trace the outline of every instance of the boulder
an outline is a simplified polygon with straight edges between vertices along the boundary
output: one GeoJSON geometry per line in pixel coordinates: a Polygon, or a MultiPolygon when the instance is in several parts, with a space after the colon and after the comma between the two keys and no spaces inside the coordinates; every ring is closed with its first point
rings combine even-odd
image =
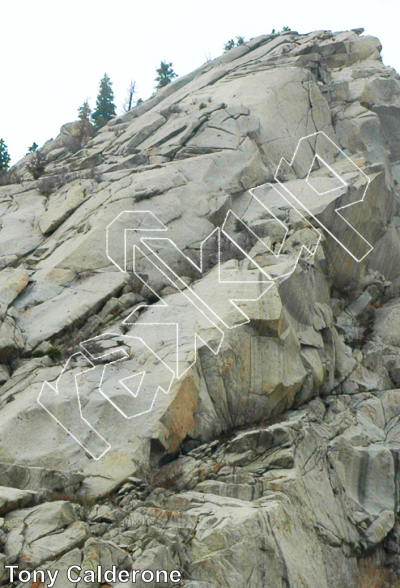
{"type": "Polygon", "coordinates": [[[52,560],[75,548],[83,545],[89,534],[88,524],[78,521],[71,503],[63,501],[49,503],[44,503],[36,507],[13,511],[6,516],[5,521],[11,530],[7,537],[4,549],[7,557],[12,561],[17,561],[20,557],[28,566],[35,567],[46,561],[52,560]]]}
{"type": "Polygon", "coordinates": [[[1,486],[0,489],[0,516],[4,515],[11,511],[22,508],[32,505],[35,501],[36,497],[36,493],[31,491],[25,491],[14,488],[12,488],[1,486]]]}

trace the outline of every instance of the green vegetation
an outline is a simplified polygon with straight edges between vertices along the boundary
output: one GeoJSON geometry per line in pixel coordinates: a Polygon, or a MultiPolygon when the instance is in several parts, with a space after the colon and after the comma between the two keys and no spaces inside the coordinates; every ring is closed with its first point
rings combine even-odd
{"type": "Polygon", "coordinates": [[[100,83],[99,93],[96,100],[96,107],[94,112],[92,115],[92,120],[97,130],[103,127],[109,121],[116,116],[116,107],[113,101],[114,99],[114,93],[112,89],[112,83],[108,75],[105,73],[100,83]]]}
{"type": "Polygon", "coordinates": [[[60,359],[62,355],[62,353],[60,349],[56,347],[51,347],[51,349],[45,354],[52,359],[54,362],[56,359],[60,359]]]}
{"type": "Polygon", "coordinates": [[[93,127],[90,121],[92,114],[91,109],[89,105],[88,99],[86,99],[83,104],[78,110],[78,115],[80,123],[80,130],[78,138],[80,142],[80,147],[82,147],[86,140],[93,135],[93,127]]]}
{"type": "Polygon", "coordinates": [[[230,39],[224,46],[224,52],[226,52],[230,50],[243,44],[244,44],[245,41],[243,37],[241,36],[236,36],[236,42],[234,39],[230,39]]]}
{"type": "Polygon", "coordinates": [[[34,143],[33,141],[33,143],[28,149],[28,151],[26,155],[31,154],[29,153],[33,153],[37,150],[38,146],[35,141],[34,143]]]}
{"type": "Polygon", "coordinates": [[[91,109],[89,105],[88,100],[86,99],[81,107],[78,108],[78,115],[79,119],[83,124],[87,124],[90,120],[90,118],[92,114],[91,109]]]}
{"type": "Polygon", "coordinates": [[[0,139],[0,174],[1,174],[5,172],[9,169],[10,159],[11,159],[6,145],[3,139],[0,139]]]}
{"type": "Polygon", "coordinates": [[[45,168],[45,158],[39,150],[35,150],[32,155],[31,162],[27,165],[28,171],[32,174],[33,179],[37,180],[44,174],[45,168]]]}
{"type": "Polygon", "coordinates": [[[168,63],[161,61],[160,67],[156,71],[157,75],[155,79],[157,83],[156,90],[160,89],[170,83],[173,79],[177,77],[178,74],[175,73],[172,66],[172,63],[168,63]]]}

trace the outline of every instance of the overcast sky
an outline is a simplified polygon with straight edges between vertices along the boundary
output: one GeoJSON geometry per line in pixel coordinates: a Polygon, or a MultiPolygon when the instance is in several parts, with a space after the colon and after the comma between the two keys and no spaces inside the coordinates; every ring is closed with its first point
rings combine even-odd
{"type": "Polygon", "coordinates": [[[122,113],[122,106],[130,79],[136,80],[138,93],[136,97],[148,98],[154,89],[155,70],[162,59],[171,62],[179,76],[188,73],[205,62],[207,56],[214,58],[221,54],[225,41],[240,34],[247,39],[288,26],[301,33],[324,29],[336,31],[364,27],[366,34],[377,36],[383,45],[383,61],[400,71],[399,30],[399,0],[342,0],[328,1],[208,0],[3,0],[0,13],[0,34],[2,50],[0,105],[0,137],[7,143],[13,164],[22,157],[34,141],[41,146],[47,139],[56,137],[62,124],[76,120],[78,108],[87,96],[93,108],[98,91],[99,81],[106,71],[112,80],[118,114],[122,113]]]}

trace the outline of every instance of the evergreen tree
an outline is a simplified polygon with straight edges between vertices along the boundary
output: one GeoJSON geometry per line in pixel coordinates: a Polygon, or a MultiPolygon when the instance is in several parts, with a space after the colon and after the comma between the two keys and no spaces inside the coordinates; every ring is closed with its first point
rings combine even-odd
{"type": "Polygon", "coordinates": [[[82,106],[78,110],[78,114],[80,122],[80,126],[79,139],[82,146],[86,139],[92,136],[94,132],[90,119],[92,115],[91,109],[89,105],[88,99],[86,99],[82,106]]]}
{"type": "Polygon", "coordinates": [[[104,74],[103,78],[101,79],[99,93],[96,100],[96,108],[92,116],[92,119],[96,128],[99,129],[105,125],[110,120],[116,116],[116,107],[113,102],[114,98],[114,94],[111,87],[112,83],[108,75],[104,74]]]}
{"type": "Polygon", "coordinates": [[[11,159],[6,145],[3,139],[0,139],[0,174],[1,174],[5,172],[9,169],[10,159],[11,159]]]}
{"type": "Polygon", "coordinates": [[[35,141],[28,149],[28,151],[26,155],[31,154],[29,153],[34,153],[38,147],[38,146],[35,141]]]}
{"type": "Polygon", "coordinates": [[[85,124],[90,121],[91,113],[92,115],[91,110],[88,101],[88,99],[86,99],[82,106],[78,108],[78,112],[80,121],[85,124]]]}
{"type": "Polygon", "coordinates": [[[28,171],[31,173],[32,177],[36,180],[40,178],[44,174],[45,170],[46,160],[41,151],[37,149],[33,152],[29,162],[27,166],[28,171]]]}
{"type": "Polygon", "coordinates": [[[157,90],[169,84],[172,80],[178,76],[173,70],[172,63],[168,63],[161,61],[160,67],[156,71],[157,75],[155,79],[157,83],[156,90],[157,90]]]}
{"type": "Polygon", "coordinates": [[[224,46],[224,52],[226,52],[245,43],[245,41],[244,37],[240,36],[236,36],[237,41],[236,42],[232,39],[229,40],[224,46]]]}
{"type": "Polygon", "coordinates": [[[226,52],[230,50],[235,47],[235,41],[232,39],[230,39],[224,46],[224,52],[226,52]]]}

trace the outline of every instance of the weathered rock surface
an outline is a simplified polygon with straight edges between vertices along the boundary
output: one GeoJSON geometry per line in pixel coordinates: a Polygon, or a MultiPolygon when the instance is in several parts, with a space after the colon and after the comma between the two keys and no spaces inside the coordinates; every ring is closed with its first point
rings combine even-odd
{"type": "Polygon", "coordinates": [[[13,488],[6,487],[0,486],[0,517],[7,513],[17,508],[31,505],[34,501],[35,497],[35,492],[29,491],[24,491],[13,488]]]}
{"type": "MultiPolygon", "coordinates": [[[[102,128],[74,155],[67,147],[77,125],[65,125],[57,139],[44,144],[45,176],[54,183],[50,194],[29,174],[30,155],[14,166],[22,182],[0,187],[0,517],[0,582],[6,582],[5,563],[64,570],[70,565],[182,570],[184,588],[357,587],[357,558],[385,542],[400,553],[396,522],[399,513],[400,387],[400,77],[381,62],[379,40],[356,32],[318,31],[304,36],[291,31],[258,37],[168,85],[147,101],[102,128]],[[176,457],[166,470],[153,467],[168,454],[176,457]],[[147,377],[138,395],[138,376],[147,377]],[[99,503],[84,503],[91,494],[99,503]]],[[[68,588],[64,573],[55,588],[68,588]]]]}
{"type": "Polygon", "coordinates": [[[78,521],[72,505],[68,502],[52,502],[28,509],[16,510],[5,517],[5,523],[10,530],[4,546],[4,552],[8,559],[13,562],[20,560],[29,566],[34,568],[46,561],[52,560],[77,547],[83,545],[89,533],[88,527],[86,523],[78,521]]]}

